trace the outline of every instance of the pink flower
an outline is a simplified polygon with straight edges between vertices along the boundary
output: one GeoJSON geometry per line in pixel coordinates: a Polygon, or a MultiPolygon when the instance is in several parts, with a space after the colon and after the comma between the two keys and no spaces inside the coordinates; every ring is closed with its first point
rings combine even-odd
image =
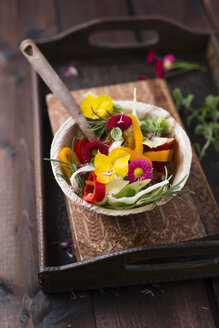
{"type": "Polygon", "coordinates": [[[133,161],[129,164],[129,168],[127,176],[130,181],[130,182],[141,181],[147,179],[153,179],[153,169],[149,161],[148,161],[144,159],[138,159],[134,161],[133,161]]]}
{"type": "Polygon", "coordinates": [[[85,161],[86,162],[90,163],[91,159],[98,153],[102,153],[103,154],[108,155],[108,147],[104,144],[101,142],[94,140],[96,141],[86,143],[84,147],[83,154],[82,154],[85,161]]]}
{"type": "Polygon", "coordinates": [[[117,127],[124,131],[130,127],[132,123],[132,119],[128,116],[123,114],[116,114],[118,115],[113,115],[107,122],[107,127],[110,131],[114,128],[117,127]]]}
{"type": "Polygon", "coordinates": [[[77,68],[73,65],[68,65],[70,66],[65,67],[64,75],[67,77],[74,76],[78,76],[78,72],[77,68]]]}
{"type": "Polygon", "coordinates": [[[155,56],[156,54],[154,49],[150,49],[147,55],[147,61],[149,64],[153,64],[155,61],[155,56]]]}
{"type": "Polygon", "coordinates": [[[63,248],[70,248],[72,245],[70,241],[64,241],[60,243],[60,247],[63,248]]]}
{"type": "Polygon", "coordinates": [[[165,76],[165,72],[163,66],[163,61],[161,60],[157,60],[155,63],[155,73],[157,77],[163,78],[165,76]]]}
{"type": "Polygon", "coordinates": [[[147,80],[147,79],[145,75],[143,75],[139,77],[138,80],[139,81],[147,80]]]}
{"type": "Polygon", "coordinates": [[[163,60],[163,67],[165,70],[169,70],[173,67],[175,60],[174,56],[171,54],[169,54],[165,56],[163,60]]]}

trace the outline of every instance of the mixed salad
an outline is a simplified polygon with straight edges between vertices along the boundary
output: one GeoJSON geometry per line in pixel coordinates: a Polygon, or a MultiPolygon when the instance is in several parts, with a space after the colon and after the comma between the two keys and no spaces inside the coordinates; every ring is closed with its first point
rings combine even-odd
{"type": "Polygon", "coordinates": [[[140,120],[136,111],[136,92],[135,90],[132,113],[128,114],[123,113],[123,109],[108,95],[102,95],[98,96],[91,93],[86,94],[80,106],[92,129],[98,137],[98,140],[90,142],[84,137],[73,138],[72,147],[63,147],[59,153],[59,160],[54,160],[60,163],[62,174],[62,178],[68,182],[70,188],[86,202],[107,208],[116,209],[129,209],[144,206],[152,203],[156,204],[161,198],[177,197],[179,193],[189,191],[182,190],[178,190],[180,185],[185,178],[175,185],[171,187],[171,169],[173,160],[175,137],[172,127],[168,120],[161,116],[153,115],[148,115],[147,120],[140,120]]]}

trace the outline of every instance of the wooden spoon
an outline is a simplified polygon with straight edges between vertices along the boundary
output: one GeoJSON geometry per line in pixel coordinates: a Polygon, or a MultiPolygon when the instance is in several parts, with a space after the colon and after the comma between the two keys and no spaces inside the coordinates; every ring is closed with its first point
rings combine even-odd
{"type": "Polygon", "coordinates": [[[34,42],[30,39],[25,39],[20,45],[20,49],[21,51],[36,71],[44,81],[53,93],[65,108],[79,126],[84,135],[88,138],[89,142],[97,139],[97,137],[91,129],[82,112],[72,95],[66,86],[62,81],[46,59],[34,42]]]}

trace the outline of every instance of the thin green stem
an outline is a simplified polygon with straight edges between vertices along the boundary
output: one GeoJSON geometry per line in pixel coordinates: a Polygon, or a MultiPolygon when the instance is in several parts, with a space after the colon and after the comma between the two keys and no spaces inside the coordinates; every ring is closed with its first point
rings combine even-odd
{"type": "Polygon", "coordinates": [[[107,119],[101,116],[94,111],[93,107],[91,107],[92,111],[96,116],[105,121],[107,121],[107,119]]]}

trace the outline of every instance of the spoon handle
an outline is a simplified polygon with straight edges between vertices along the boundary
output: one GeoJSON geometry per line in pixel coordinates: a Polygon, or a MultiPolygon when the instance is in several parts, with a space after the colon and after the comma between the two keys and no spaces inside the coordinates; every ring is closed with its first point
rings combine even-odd
{"type": "Polygon", "coordinates": [[[20,49],[21,51],[36,71],[44,81],[53,93],[65,108],[79,126],[84,135],[88,138],[89,142],[97,139],[97,137],[93,131],[92,132],[90,126],[86,120],[80,108],[66,86],[59,77],[47,60],[36,45],[31,39],[25,39],[20,45],[20,49]]]}

